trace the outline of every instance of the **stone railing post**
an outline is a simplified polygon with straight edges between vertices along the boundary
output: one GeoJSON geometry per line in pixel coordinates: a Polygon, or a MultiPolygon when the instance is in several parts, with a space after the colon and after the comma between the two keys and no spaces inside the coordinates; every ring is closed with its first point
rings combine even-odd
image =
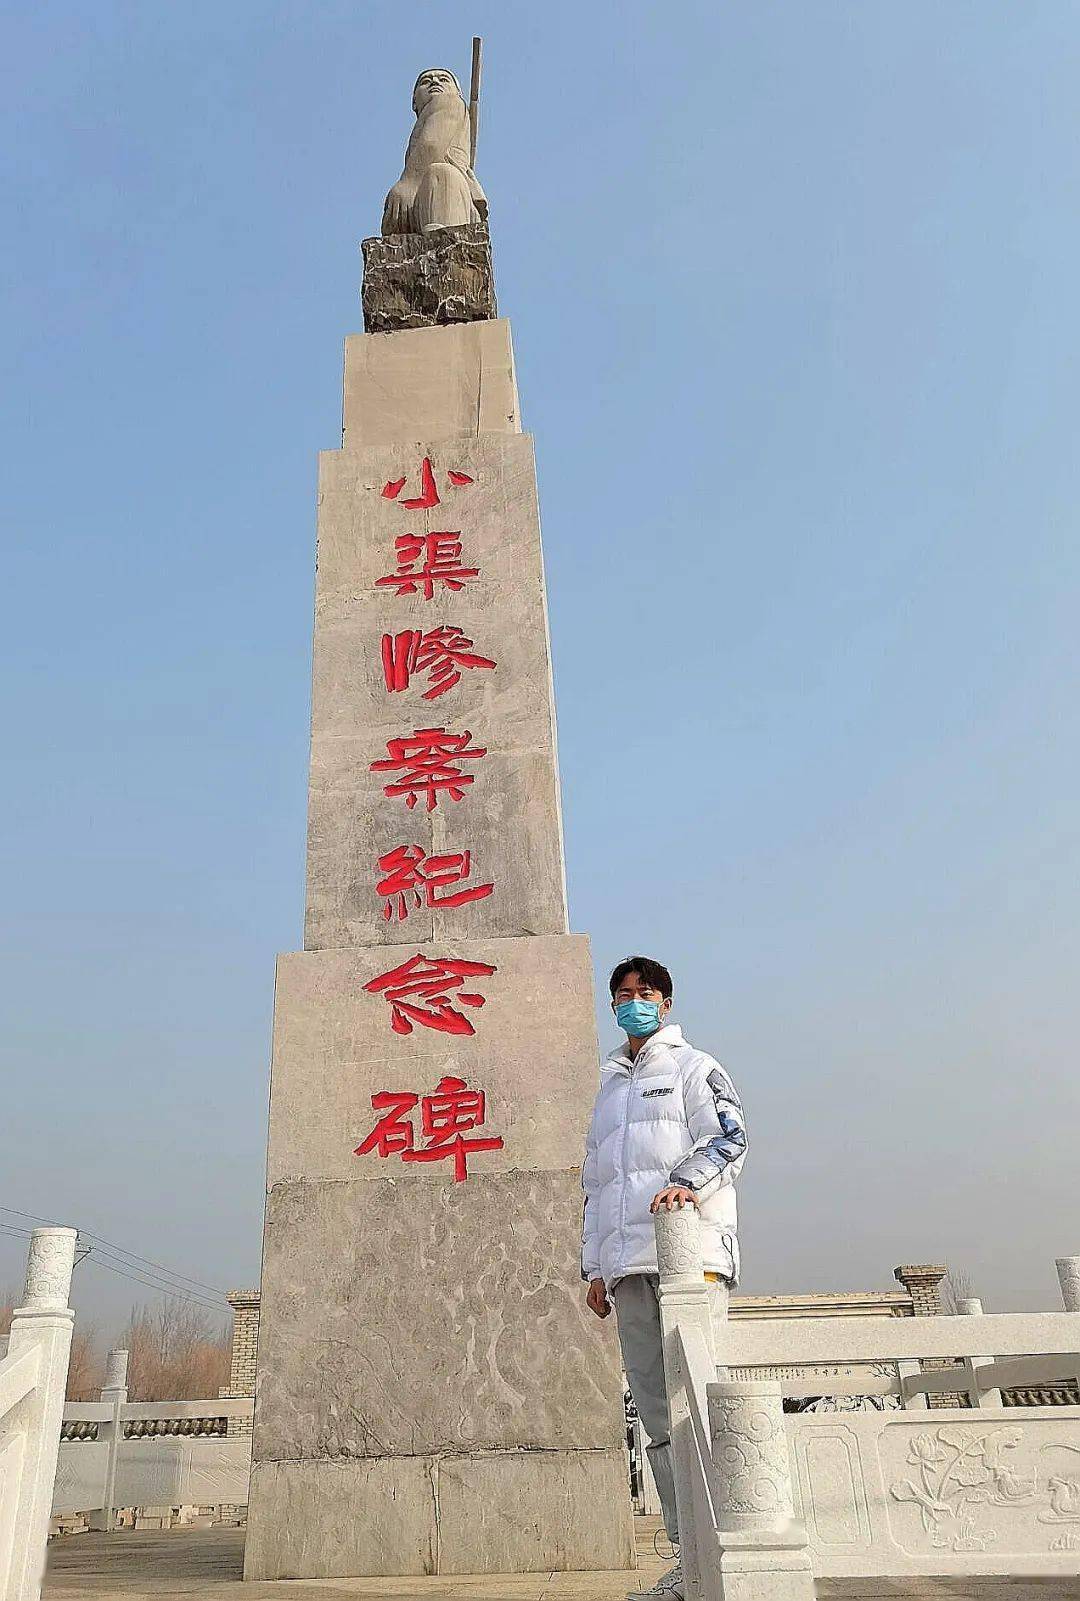
{"type": "Polygon", "coordinates": [[[816,1594],[805,1529],[795,1518],[790,1460],[780,1383],[762,1380],[746,1381],[719,1380],[708,1386],[708,1411],[723,1596],[737,1597],[739,1601],[811,1601],[816,1594]]]}
{"type": "Polygon", "coordinates": [[[0,1419],[0,1458],[7,1457],[6,1472],[13,1475],[0,1501],[0,1591],[5,1601],[38,1601],[44,1565],[60,1439],[74,1313],[68,1306],[77,1230],[52,1227],[32,1230],[23,1303],[13,1314],[6,1358],[0,1366],[0,1376],[33,1371],[18,1406],[0,1419]]]}
{"type": "Polygon", "coordinates": [[[707,1449],[707,1385],[715,1376],[715,1349],[708,1284],[705,1280],[697,1209],[690,1205],[655,1214],[655,1231],[659,1277],[659,1305],[668,1401],[671,1460],[678,1516],[681,1560],[687,1601],[717,1601],[718,1582],[716,1534],[706,1476],[712,1472],[707,1449]]]}
{"type": "Polygon", "coordinates": [[[815,1591],[805,1532],[794,1520],[788,1451],[779,1384],[728,1382],[726,1365],[717,1370],[727,1353],[725,1299],[713,1296],[704,1277],[698,1212],[691,1206],[657,1214],[655,1221],[661,1316],[685,1593],[690,1601],[813,1601],[815,1591]],[[750,1487],[743,1489],[739,1463],[750,1487]]]}
{"type": "Polygon", "coordinates": [[[111,1532],[115,1526],[115,1496],[118,1462],[124,1439],[124,1424],[123,1411],[128,1399],[127,1381],[128,1351],[123,1349],[114,1349],[107,1354],[104,1385],[100,1394],[101,1402],[110,1406],[111,1415],[108,1421],[98,1426],[97,1440],[109,1444],[102,1508],[92,1511],[89,1518],[91,1528],[111,1532]]]}
{"type": "Polygon", "coordinates": [[[1067,1311],[1080,1312],[1080,1256],[1073,1255],[1055,1259],[1064,1309],[1067,1311]]]}
{"type": "Polygon", "coordinates": [[[655,1217],[655,1229],[659,1278],[659,1296],[662,1332],[665,1340],[676,1322],[699,1330],[704,1338],[711,1358],[715,1362],[716,1344],[708,1285],[705,1279],[700,1238],[700,1221],[696,1207],[689,1205],[669,1211],[661,1210],[655,1217]]]}
{"type": "MultiPolygon", "coordinates": [[[[993,1356],[979,1356],[965,1359],[964,1365],[968,1378],[968,1396],[971,1407],[978,1408],[1001,1407],[1003,1403],[999,1389],[979,1390],[976,1375],[979,1368],[992,1365],[994,1360],[993,1356]]],[[[984,1310],[980,1297],[965,1297],[957,1302],[958,1315],[971,1316],[984,1316],[984,1310]]]]}

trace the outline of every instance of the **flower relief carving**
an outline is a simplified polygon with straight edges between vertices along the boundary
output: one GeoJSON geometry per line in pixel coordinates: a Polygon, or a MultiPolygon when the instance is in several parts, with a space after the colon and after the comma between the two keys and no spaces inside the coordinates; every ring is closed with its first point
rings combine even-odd
{"type": "MultiPolygon", "coordinates": [[[[949,1425],[913,1436],[907,1460],[917,1472],[891,1485],[891,1497],[900,1502],[918,1504],[923,1528],[935,1548],[958,1552],[983,1552],[997,1537],[997,1531],[984,1523],[978,1528],[978,1508],[986,1506],[1039,1508],[1034,1515],[1039,1524],[1080,1524],[1080,1478],[1059,1473],[1048,1476],[1045,1486],[1040,1486],[1038,1468],[1015,1455],[1024,1435],[1021,1427],[1003,1427],[985,1431],[949,1425]]],[[[1076,1455],[1080,1475],[1080,1447],[1064,1446],[1076,1455]]],[[[1071,1549],[1054,1544],[1050,1549],[1071,1549]]]]}

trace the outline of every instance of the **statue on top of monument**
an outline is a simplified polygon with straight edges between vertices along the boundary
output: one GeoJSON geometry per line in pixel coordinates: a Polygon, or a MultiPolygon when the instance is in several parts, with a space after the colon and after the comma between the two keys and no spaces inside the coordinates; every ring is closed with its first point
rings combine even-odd
{"type": "Polygon", "coordinates": [[[403,174],[387,194],[381,226],[381,235],[422,234],[434,228],[467,226],[487,222],[487,199],[470,166],[470,115],[455,74],[446,69],[430,68],[421,73],[415,83],[412,104],[417,119],[407,146],[403,174]]]}

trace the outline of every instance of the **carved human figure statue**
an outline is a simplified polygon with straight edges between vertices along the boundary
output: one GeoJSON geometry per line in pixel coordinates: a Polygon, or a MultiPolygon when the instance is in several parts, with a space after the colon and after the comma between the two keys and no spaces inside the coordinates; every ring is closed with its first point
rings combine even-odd
{"type": "Polygon", "coordinates": [[[387,194],[381,228],[382,236],[423,232],[435,228],[487,222],[487,200],[470,166],[470,116],[455,75],[447,69],[432,68],[421,73],[415,83],[412,102],[416,120],[406,151],[403,174],[387,194]]]}

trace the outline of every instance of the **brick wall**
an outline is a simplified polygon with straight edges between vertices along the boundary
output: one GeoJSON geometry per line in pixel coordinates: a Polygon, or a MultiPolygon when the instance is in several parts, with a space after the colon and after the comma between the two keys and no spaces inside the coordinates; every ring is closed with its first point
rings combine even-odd
{"type": "MultiPolygon", "coordinates": [[[[256,1290],[228,1291],[227,1298],[233,1309],[233,1326],[229,1388],[221,1392],[221,1398],[254,1397],[259,1322],[260,1293],[256,1290]]],[[[229,1436],[250,1435],[253,1429],[250,1418],[229,1418],[228,1430],[229,1436]]]]}
{"type": "MultiPolygon", "coordinates": [[[[911,1296],[915,1316],[934,1316],[945,1315],[941,1302],[941,1284],[947,1274],[947,1266],[934,1264],[912,1264],[898,1266],[893,1274],[911,1296]]],[[[956,1409],[965,1403],[960,1394],[947,1392],[926,1397],[930,1409],[956,1409]]],[[[956,1365],[946,1360],[925,1360],[920,1365],[922,1371],[938,1371],[956,1365]]]]}

